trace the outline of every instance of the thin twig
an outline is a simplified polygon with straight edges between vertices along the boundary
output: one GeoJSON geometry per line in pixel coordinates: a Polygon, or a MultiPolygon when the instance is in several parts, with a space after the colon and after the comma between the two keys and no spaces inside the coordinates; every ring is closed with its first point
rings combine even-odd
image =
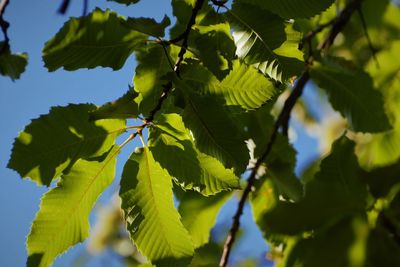
{"type": "Polygon", "coordinates": [[[60,6],[58,10],[58,11],[59,14],[63,14],[63,16],[66,12],[69,6],[70,2],[70,0],[63,0],[63,1],[60,6]]]}
{"type": "Polygon", "coordinates": [[[2,0],[0,4],[0,26],[4,36],[4,43],[2,47],[0,47],[0,54],[9,49],[9,40],[8,33],[7,31],[9,27],[9,23],[5,20],[4,20],[3,16],[7,7],[9,3],[9,0],[2,0]]]}
{"type": "MultiPolygon", "coordinates": [[[[229,233],[225,242],[223,251],[219,266],[222,267],[226,267],[228,262],[231,251],[238,231],[240,226],[240,219],[243,212],[244,206],[247,199],[254,186],[258,171],[262,164],[267,158],[271,152],[280,128],[282,128],[283,135],[287,135],[291,111],[297,101],[301,96],[305,86],[310,78],[308,70],[310,64],[312,64],[313,57],[310,54],[310,59],[306,59],[306,68],[302,75],[298,79],[292,92],[285,102],[284,106],[275,123],[274,128],[263,154],[256,162],[254,167],[251,172],[247,181],[247,184],[239,201],[235,216],[234,214],[232,224],[229,233]]],[[[340,33],[348,22],[352,14],[360,7],[362,0],[354,0],[350,3],[349,3],[332,24],[332,28],[328,36],[320,45],[318,49],[321,50],[326,50],[330,48],[338,34],[340,33]]]]}
{"type": "MultiPolygon", "coordinates": [[[[191,16],[184,32],[182,33],[183,39],[181,48],[178,54],[178,57],[174,65],[173,69],[175,73],[179,78],[180,74],[180,66],[184,59],[184,56],[187,50],[190,32],[195,22],[197,16],[204,3],[204,0],[197,0],[193,9],[191,16]]],[[[163,103],[166,99],[173,86],[171,81],[163,86],[163,91],[155,108],[151,111],[149,115],[145,120],[147,122],[152,122],[156,113],[161,109],[163,103]]]]}
{"type": "Polygon", "coordinates": [[[83,0],[83,13],[82,11],[83,16],[86,16],[88,12],[88,0],[83,0]]]}
{"type": "Polygon", "coordinates": [[[368,31],[365,18],[361,8],[360,9],[359,7],[358,12],[360,18],[364,33],[365,37],[366,37],[369,48],[371,51],[372,56],[378,69],[380,68],[380,66],[378,60],[376,56],[376,51],[374,47],[373,46],[372,41],[368,32],[368,31]]]}
{"type": "Polygon", "coordinates": [[[361,2],[364,0],[353,0],[347,5],[339,15],[337,19],[333,25],[331,30],[328,36],[325,40],[325,41],[320,44],[319,49],[321,50],[325,50],[329,49],[332,45],[337,36],[344,28],[347,24],[350,19],[352,14],[361,7],[361,2]]]}

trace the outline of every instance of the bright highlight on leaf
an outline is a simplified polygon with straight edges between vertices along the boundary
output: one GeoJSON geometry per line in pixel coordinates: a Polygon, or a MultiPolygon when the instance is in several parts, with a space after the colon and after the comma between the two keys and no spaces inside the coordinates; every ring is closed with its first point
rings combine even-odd
{"type": "Polygon", "coordinates": [[[145,147],[133,153],[124,168],[121,181],[120,195],[129,233],[140,251],[154,264],[161,267],[176,266],[187,266],[193,256],[194,250],[190,236],[188,232],[181,223],[179,214],[173,205],[172,183],[171,178],[168,174],[154,159],[149,149],[145,147]]]}
{"type": "Polygon", "coordinates": [[[89,215],[99,195],[110,185],[114,178],[115,173],[116,157],[119,149],[114,148],[98,157],[86,160],[82,159],[78,160],[71,168],[62,175],[56,187],[43,196],[39,211],[32,225],[30,233],[27,240],[28,260],[28,267],[32,267],[36,266],[41,267],[50,266],[56,257],[64,252],[72,246],[86,239],[89,234],[89,215]]]}
{"type": "Polygon", "coordinates": [[[246,4],[239,2],[234,2],[232,9],[228,13],[229,18],[233,32],[233,36],[237,47],[236,54],[248,64],[254,65],[261,71],[270,77],[278,81],[284,81],[293,76],[300,73],[304,65],[302,61],[302,53],[298,49],[298,44],[301,39],[300,33],[294,31],[293,27],[278,16],[270,12],[255,5],[246,4]],[[268,23],[263,23],[268,20],[268,23]]]}

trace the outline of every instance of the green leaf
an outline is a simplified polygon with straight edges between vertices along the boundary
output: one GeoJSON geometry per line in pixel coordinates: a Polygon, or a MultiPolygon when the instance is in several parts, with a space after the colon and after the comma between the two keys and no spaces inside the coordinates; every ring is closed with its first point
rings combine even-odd
{"type": "Polygon", "coordinates": [[[205,16],[199,24],[200,25],[195,25],[189,36],[189,50],[192,51],[203,64],[208,69],[220,80],[223,79],[232,67],[231,61],[235,58],[235,53],[236,47],[233,39],[231,35],[230,26],[224,15],[223,17],[213,9],[209,9],[205,16]]]}
{"type": "Polygon", "coordinates": [[[324,11],[330,7],[334,2],[334,0],[278,0],[280,1],[272,0],[242,0],[239,2],[249,3],[253,4],[257,6],[271,11],[275,13],[284,18],[290,19],[299,18],[309,18],[318,14],[324,11]]]}
{"type": "MultiPolygon", "coordinates": [[[[12,81],[19,79],[21,74],[25,71],[26,66],[28,62],[27,61],[28,57],[26,53],[18,54],[12,54],[9,48],[5,49],[0,55],[0,75],[6,76],[10,77],[12,81]]],[[[5,42],[0,42],[0,50],[5,44],[6,46],[5,42]]]]}
{"type": "MultiPolygon", "coordinates": [[[[195,0],[171,0],[173,14],[176,18],[176,23],[172,29],[171,27],[170,33],[171,39],[175,38],[184,32],[191,16],[192,12],[192,10],[195,4],[195,0]]],[[[204,7],[199,11],[197,18],[196,16],[196,22],[200,21],[204,15],[207,11],[204,7]]],[[[206,6],[208,1],[204,1],[206,6]]]]}
{"type": "Polygon", "coordinates": [[[230,169],[226,169],[219,161],[197,150],[192,137],[184,125],[181,116],[177,114],[162,114],[156,118],[156,124],[149,131],[149,147],[156,161],[169,173],[182,188],[186,189],[195,190],[206,196],[215,194],[224,190],[229,190],[239,188],[239,179],[230,169]],[[180,165],[175,163],[180,161],[180,165]]]}
{"type": "Polygon", "coordinates": [[[298,44],[301,39],[301,34],[293,30],[293,26],[274,14],[268,11],[253,5],[235,2],[232,9],[228,14],[233,32],[233,36],[237,47],[236,53],[240,59],[243,59],[247,64],[254,65],[262,72],[272,78],[279,81],[283,81],[301,72],[304,67],[302,60],[302,53],[298,49],[298,44]],[[267,25],[264,21],[268,21],[267,25]]]}
{"type": "Polygon", "coordinates": [[[171,62],[174,62],[175,54],[177,55],[176,50],[170,46],[165,48],[168,54],[167,56],[161,45],[149,45],[144,47],[139,51],[137,53],[137,58],[138,64],[136,68],[134,80],[133,79],[135,91],[139,92],[139,96],[135,101],[139,103],[139,109],[140,113],[147,115],[155,108],[161,96],[163,90],[163,86],[167,83],[163,78],[167,73],[172,71],[172,65],[170,65],[168,57],[171,57],[171,62]]]}
{"type": "Polygon", "coordinates": [[[320,64],[315,64],[310,73],[312,79],[316,82],[318,86],[325,90],[328,94],[329,100],[333,108],[341,113],[347,119],[355,131],[364,132],[379,132],[387,130],[391,127],[383,108],[383,101],[382,96],[378,91],[374,89],[371,77],[366,73],[359,69],[351,69],[345,66],[348,62],[340,62],[331,60],[320,64]]]}
{"type": "Polygon", "coordinates": [[[67,22],[64,25],[54,38],[47,42],[43,50],[43,59],[49,71],[54,71],[61,67],[67,70],[75,70],[81,68],[109,67],[115,70],[120,69],[133,51],[143,45],[148,36],[141,32],[132,30],[126,23],[126,21],[115,13],[109,10],[103,11],[97,8],[92,13],[87,16],[79,18],[72,18],[67,22]]]}
{"type": "Polygon", "coordinates": [[[50,266],[56,257],[64,252],[70,247],[84,240],[89,234],[89,215],[98,197],[112,182],[115,174],[116,156],[118,149],[112,149],[99,157],[88,160],[81,159],[77,161],[71,169],[63,174],[57,186],[44,195],[41,202],[40,209],[32,225],[30,233],[27,240],[28,262],[28,267],[41,266],[39,267],[50,266]]]}
{"type": "Polygon", "coordinates": [[[183,198],[180,199],[179,211],[182,217],[182,221],[183,225],[187,228],[192,238],[195,248],[198,248],[208,243],[210,236],[210,232],[214,225],[216,221],[217,216],[222,206],[224,205],[231,195],[232,194],[226,193],[222,193],[215,196],[207,197],[203,197],[195,193],[190,192],[186,192],[183,198]]]}
{"type": "Polygon", "coordinates": [[[165,28],[169,26],[170,24],[170,19],[165,15],[163,19],[160,23],[157,23],[154,19],[146,18],[128,18],[126,22],[127,25],[134,30],[145,34],[150,36],[157,37],[164,37],[165,33],[165,28]]]}
{"type": "Polygon", "coordinates": [[[141,0],[108,0],[106,1],[121,3],[119,4],[124,4],[128,6],[129,5],[138,3],[141,0]]]}
{"type": "Polygon", "coordinates": [[[124,167],[121,182],[120,196],[122,200],[122,206],[130,235],[141,253],[149,259],[154,265],[162,267],[173,266],[187,266],[190,261],[194,251],[193,245],[188,232],[181,223],[179,214],[174,207],[171,177],[168,174],[154,159],[150,150],[146,147],[134,152],[124,167]]]}
{"type": "Polygon", "coordinates": [[[125,130],[125,122],[122,120],[102,120],[94,122],[89,122],[89,112],[94,110],[96,106],[89,104],[72,105],[72,104],[65,107],[53,107],[49,114],[45,115],[33,120],[19,135],[15,140],[12,151],[11,157],[7,167],[16,170],[23,178],[28,177],[40,185],[50,185],[51,181],[70,169],[80,158],[86,158],[99,156],[107,151],[114,145],[116,137],[125,130]]]}
{"type": "Polygon", "coordinates": [[[367,255],[366,251],[369,231],[368,224],[364,218],[347,218],[334,225],[326,230],[315,233],[312,237],[299,240],[294,246],[286,256],[285,254],[284,264],[278,265],[287,267],[318,266],[336,267],[337,266],[361,267],[366,266],[377,266],[375,265],[368,265],[366,261],[367,255]]]}
{"type": "Polygon", "coordinates": [[[188,70],[184,72],[183,79],[187,85],[201,93],[223,99],[227,105],[240,106],[245,110],[255,109],[260,107],[277,95],[278,91],[273,82],[260,73],[254,68],[238,61],[234,61],[232,70],[230,72],[221,82],[217,79],[209,72],[198,64],[193,64],[188,66],[188,70]]]}
{"type": "Polygon", "coordinates": [[[139,95],[132,89],[128,90],[123,96],[116,100],[105,104],[90,113],[90,119],[93,120],[106,119],[110,119],[121,118],[119,119],[135,118],[139,115],[138,104],[133,100],[139,95]]]}
{"type": "Polygon", "coordinates": [[[367,64],[367,69],[374,81],[375,87],[381,91],[384,97],[385,109],[390,121],[393,125],[393,129],[383,133],[374,134],[371,136],[364,136],[356,140],[358,144],[356,151],[362,166],[368,169],[381,166],[392,164],[400,159],[400,108],[398,103],[400,103],[400,78],[399,74],[400,66],[400,57],[398,52],[400,48],[400,42],[396,41],[388,49],[377,54],[377,59],[381,66],[378,68],[373,60],[367,64]]]}
{"type": "Polygon", "coordinates": [[[266,236],[275,235],[294,235],[306,231],[317,229],[351,214],[364,211],[366,203],[366,186],[358,177],[359,168],[356,157],[354,155],[354,143],[350,142],[347,138],[341,137],[333,146],[332,153],[322,161],[319,171],[313,180],[306,184],[304,198],[295,203],[279,200],[279,193],[274,186],[261,186],[262,191],[257,191],[252,202],[256,221],[266,236]],[[261,199],[266,195],[273,199],[267,203],[261,199]]]}
{"type": "Polygon", "coordinates": [[[239,128],[227,111],[213,96],[202,96],[192,91],[192,87],[175,78],[175,83],[184,95],[185,101],[185,107],[182,115],[184,123],[192,132],[196,146],[201,152],[216,158],[223,163],[226,168],[234,168],[236,174],[241,174],[244,170],[248,163],[249,157],[247,149],[244,141],[243,130],[239,128]]]}
{"type": "MultiPolygon", "coordinates": [[[[278,194],[283,196],[287,199],[294,201],[299,201],[303,194],[303,189],[299,179],[295,176],[296,152],[290,143],[287,137],[278,134],[277,138],[270,154],[267,158],[263,165],[265,174],[260,180],[268,179],[272,180],[278,194]]],[[[266,105],[258,109],[247,113],[240,117],[239,121],[246,129],[246,137],[249,149],[252,156],[252,161],[260,157],[264,152],[273,129],[274,125],[274,120],[270,113],[271,106],[266,105]]]]}

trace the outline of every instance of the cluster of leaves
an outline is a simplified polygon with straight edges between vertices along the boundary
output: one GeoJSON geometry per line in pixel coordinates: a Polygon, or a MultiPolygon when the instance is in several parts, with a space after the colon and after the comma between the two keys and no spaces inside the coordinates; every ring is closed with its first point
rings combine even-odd
{"type": "MultiPolygon", "coordinates": [[[[380,12],[376,12],[376,0],[362,0],[361,20],[354,15],[343,32],[342,40],[328,53],[316,48],[335,22],[338,10],[342,10],[348,1],[319,0],[285,1],[259,0],[235,0],[228,8],[218,1],[171,0],[176,24],[169,28],[169,41],[165,39],[165,33],[172,21],[166,16],[160,23],[150,18],[124,18],[112,11],[97,8],[86,16],[70,19],[43,48],[43,61],[50,72],[62,68],[72,71],[82,68],[108,67],[119,70],[133,52],[138,62],[133,80],[134,86],[119,99],[99,107],[92,104],[73,104],[63,107],[53,107],[49,113],[33,120],[16,138],[8,167],[41,185],[49,186],[56,180],[56,185],[45,194],[27,240],[28,266],[49,266],[59,254],[87,238],[89,231],[89,215],[98,197],[114,180],[117,155],[127,142],[138,136],[142,139],[143,147],[136,149],[125,164],[120,183],[121,206],[129,235],[139,251],[149,261],[141,266],[215,266],[218,258],[205,263],[200,256],[210,238],[210,233],[220,209],[231,196],[231,191],[240,189],[240,177],[263,153],[274,128],[276,100],[306,68],[313,82],[327,93],[331,106],[348,120],[348,137],[342,136],[334,144],[331,154],[314,164],[306,179],[298,179],[294,173],[296,153],[284,135],[278,135],[271,153],[262,163],[251,199],[254,219],[272,248],[271,255],[279,266],[400,266],[399,168],[400,152],[400,61],[399,24],[400,10],[390,1],[379,1],[380,12]],[[299,45],[307,34],[324,24],[325,28],[320,29],[301,52],[299,45]],[[362,30],[372,34],[376,51],[371,52],[362,30]],[[116,138],[125,131],[134,131],[124,143],[117,145],[116,138]],[[146,118],[138,125],[126,125],[128,119],[146,118]],[[146,128],[149,133],[146,141],[141,134],[146,128]],[[174,204],[174,196],[178,201],[178,208],[174,204]],[[377,51],[376,60],[371,56],[377,51]]],[[[0,59],[0,71],[13,61],[0,59]]],[[[114,0],[129,5],[139,1],[114,0]]]]}

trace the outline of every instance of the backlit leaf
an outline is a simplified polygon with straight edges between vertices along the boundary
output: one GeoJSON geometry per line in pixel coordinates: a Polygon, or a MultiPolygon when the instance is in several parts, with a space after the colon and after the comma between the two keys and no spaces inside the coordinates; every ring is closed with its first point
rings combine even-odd
{"type": "Polygon", "coordinates": [[[192,238],[195,248],[198,248],[208,243],[210,236],[210,232],[214,225],[216,221],[217,216],[223,204],[224,205],[231,195],[232,194],[226,193],[222,193],[215,196],[203,197],[195,193],[190,192],[186,192],[183,198],[180,199],[179,211],[182,217],[182,222],[189,232],[192,238]]]}
{"type": "Polygon", "coordinates": [[[86,239],[89,234],[89,215],[99,195],[110,185],[114,178],[115,173],[116,157],[117,149],[113,149],[102,156],[88,160],[79,159],[69,171],[63,174],[56,186],[43,196],[40,208],[32,225],[30,233],[27,240],[28,260],[28,267],[38,266],[39,267],[50,266],[56,257],[64,252],[70,247],[86,239]]]}
{"type": "Polygon", "coordinates": [[[168,174],[154,159],[150,150],[146,147],[133,153],[125,165],[121,181],[120,196],[122,200],[122,208],[124,212],[128,231],[132,239],[135,243],[141,253],[155,265],[161,267],[175,266],[179,267],[183,267],[188,265],[194,252],[193,244],[187,231],[182,224],[180,220],[180,215],[174,207],[173,202],[172,182],[171,178],[168,174]]]}
{"type": "Polygon", "coordinates": [[[208,71],[197,64],[189,65],[189,70],[183,73],[183,78],[187,85],[201,93],[223,99],[227,105],[240,106],[245,110],[255,109],[260,107],[275,96],[279,91],[275,86],[274,82],[270,80],[260,73],[254,68],[238,61],[234,61],[232,69],[226,77],[221,82],[217,79],[208,71]]]}
{"type": "Polygon", "coordinates": [[[292,25],[273,13],[253,5],[235,2],[232,9],[228,13],[229,18],[233,32],[233,36],[237,47],[236,54],[248,64],[254,65],[265,74],[276,80],[281,81],[300,73],[303,68],[302,58],[302,54],[298,49],[298,44],[301,39],[301,34],[293,30],[292,25]],[[267,25],[264,21],[268,21],[267,25]]]}

